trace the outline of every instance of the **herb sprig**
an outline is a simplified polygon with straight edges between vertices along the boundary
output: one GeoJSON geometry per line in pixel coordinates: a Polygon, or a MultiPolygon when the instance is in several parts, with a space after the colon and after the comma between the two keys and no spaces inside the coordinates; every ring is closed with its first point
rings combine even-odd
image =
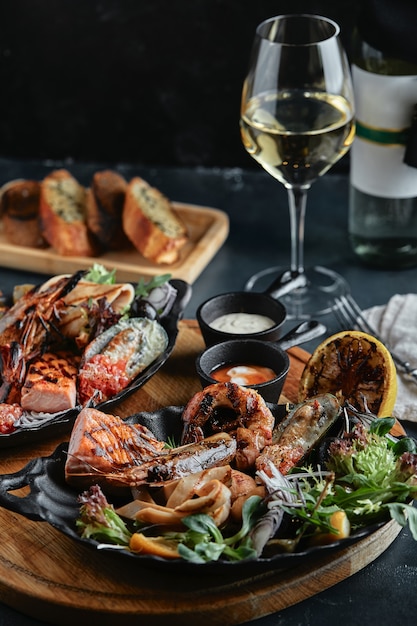
{"type": "Polygon", "coordinates": [[[135,296],[141,297],[145,297],[149,295],[152,290],[156,288],[161,286],[171,279],[172,275],[170,274],[164,274],[162,275],[155,276],[148,281],[146,281],[142,278],[138,281],[135,290],[135,296]]]}
{"type": "Polygon", "coordinates": [[[115,284],[116,280],[116,269],[109,271],[102,265],[95,262],[87,272],[84,278],[89,281],[100,284],[115,284]]]}

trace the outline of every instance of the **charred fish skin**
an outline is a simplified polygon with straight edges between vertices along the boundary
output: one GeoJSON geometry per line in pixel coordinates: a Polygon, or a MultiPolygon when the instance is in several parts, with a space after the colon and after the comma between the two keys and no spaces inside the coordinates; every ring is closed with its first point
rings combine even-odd
{"type": "Polygon", "coordinates": [[[262,470],[269,474],[269,461],[284,475],[301,462],[324,436],[339,417],[341,410],[340,404],[336,397],[331,394],[322,394],[296,406],[280,424],[273,430],[273,443],[265,448],[256,461],[257,471],[262,470]]]}

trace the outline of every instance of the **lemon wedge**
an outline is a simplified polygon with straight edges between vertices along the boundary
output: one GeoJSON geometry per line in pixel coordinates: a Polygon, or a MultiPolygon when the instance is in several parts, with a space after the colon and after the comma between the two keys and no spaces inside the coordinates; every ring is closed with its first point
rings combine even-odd
{"type": "Polygon", "coordinates": [[[136,553],[153,555],[165,558],[179,558],[179,554],[177,548],[178,543],[160,536],[154,537],[146,536],[142,533],[136,532],[131,537],[129,546],[131,551],[136,553]]]}
{"type": "Polygon", "coordinates": [[[340,332],[331,336],[325,340],[315,349],[307,363],[301,377],[299,388],[299,402],[319,394],[330,393],[334,394],[342,405],[346,401],[363,413],[367,408],[370,412],[379,417],[391,417],[397,396],[397,382],[396,367],[389,351],[384,344],[369,334],[354,330],[340,332]]]}

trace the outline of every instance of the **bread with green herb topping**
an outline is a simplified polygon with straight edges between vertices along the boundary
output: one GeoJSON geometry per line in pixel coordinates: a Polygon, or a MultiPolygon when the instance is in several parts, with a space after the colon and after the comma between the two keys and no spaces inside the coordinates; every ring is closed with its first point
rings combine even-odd
{"type": "Polygon", "coordinates": [[[43,236],[59,255],[66,256],[94,256],[96,252],[89,233],[86,220],[86,190],[67,170],[61,169],[53,171],[42,180],[40,198],[40,214],[43,236]]]}
{"type": "Polygon", "coordinates": [[[149,185],[146,181],[139,177],[133,177],[127,187],[123,215],[123,225],[124,231],[139,252],[146,258],[157,264],[171,264],[178,260],[181,249],[188,240],[186,228],[174,209],[170,201],[157,189],[149,185]]]}

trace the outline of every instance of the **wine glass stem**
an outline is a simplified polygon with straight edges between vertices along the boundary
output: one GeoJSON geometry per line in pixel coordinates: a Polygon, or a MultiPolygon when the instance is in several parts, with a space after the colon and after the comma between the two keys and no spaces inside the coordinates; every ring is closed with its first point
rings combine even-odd
{"type": "Polygon", "coordinates": [[[305,216],[308,187],[297,187],[287,187],[289,202],[290,225],[291,237],[291,272],[296,275],[304,274],[304,243],[305,221],[305,216]]]}

